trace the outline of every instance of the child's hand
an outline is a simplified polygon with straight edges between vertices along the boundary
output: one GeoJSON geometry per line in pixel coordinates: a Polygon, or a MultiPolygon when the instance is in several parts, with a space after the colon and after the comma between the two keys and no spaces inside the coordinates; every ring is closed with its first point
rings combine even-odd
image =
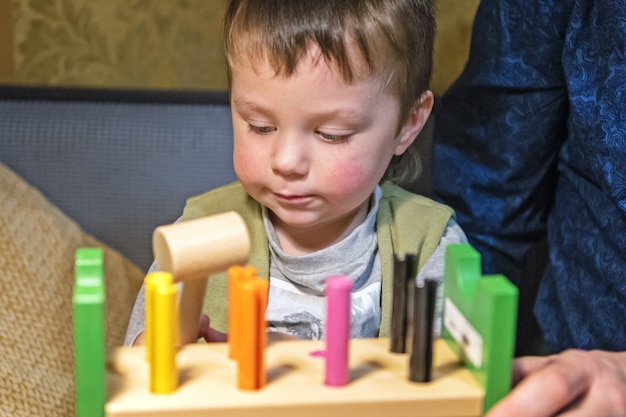
{"type": "Polygon", "coordinates": [[[301,340],[295,336],[283,333],[275,332],[276,331],[271,331],[267,333],[267,343],[269,344],[280,341],[299,340],[301,340]]]}
{"type": "MultiPolygon", "coordinates": [[[[208,343],[222,342],[226,342],[226,334],[220,332],[210,327],[210,321],[209,317],[205,314],[203,314],[200,319],[199,324],[198,339],[204,339],[208,343]]],[[[133,346],[138,346],[145,345],[145,332],[141,332],[136,338],[132,345],[133,346]]]]}
{"type": "Polygon", "coordinates": [[[226,334],[220,332],[210,327],[210,320],[207,314],[203,314],[200,319],[198,335],[198,339],[204,339],[207,343],[226,342],[227,338],[226,334]]]}
{"type": "Polygon", "coordinates": [[[141,346],[145,345],[145,332],[140,332],[142,333],[139,333],[133,342],[131,346],[141,346]]]}

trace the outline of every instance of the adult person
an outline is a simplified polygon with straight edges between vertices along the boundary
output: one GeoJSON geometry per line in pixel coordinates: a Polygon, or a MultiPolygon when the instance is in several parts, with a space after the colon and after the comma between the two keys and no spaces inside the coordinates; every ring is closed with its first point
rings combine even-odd
{"type": "Polygon", "coordinates": [[[435,196],[456,210],[459,223],[482,256],[484,273],[502,273],[521,286],[524,282],[524,258],[530,248],[546,235],[549,251],[549,261],[539,287],[534,310],[546,346],[553,356],[519,358],[514,365],[516,388],[488,416],[626,416],[626,229],[626,2],[606,0],[482,0],[476,14],[468,63],[461,76],[443,97],[437,110],[433,154],[433,179],[435,196]]]}

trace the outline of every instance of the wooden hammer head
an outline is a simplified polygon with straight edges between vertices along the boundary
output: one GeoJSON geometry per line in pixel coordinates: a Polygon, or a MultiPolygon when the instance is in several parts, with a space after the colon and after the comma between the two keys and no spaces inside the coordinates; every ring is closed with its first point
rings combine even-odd
{"type": "Polygon", "coordinates": [[[250,239],[246,225],[242,217],[234,211],[217,214],[188,221],[157,227],[153,234],[153,249],[155,258],[160,270],[172,273],[176,282],[207,277],[209,275],[224,271],[233,265],[245,265],[248,261],[250,250],[250,239]]]}

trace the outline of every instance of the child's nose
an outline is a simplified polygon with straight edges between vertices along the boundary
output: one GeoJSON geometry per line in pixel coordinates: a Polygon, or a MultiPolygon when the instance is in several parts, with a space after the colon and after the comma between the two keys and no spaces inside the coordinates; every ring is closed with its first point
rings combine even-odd
{"type": "Polygon", "coordinates": [[[309,167],[309,150],[306,141],[296,135],[288,135],[284,134],[275,143],[272,156],[272,170],[284,176],[297,175],[303,176],[308,173],[309,167]]]}

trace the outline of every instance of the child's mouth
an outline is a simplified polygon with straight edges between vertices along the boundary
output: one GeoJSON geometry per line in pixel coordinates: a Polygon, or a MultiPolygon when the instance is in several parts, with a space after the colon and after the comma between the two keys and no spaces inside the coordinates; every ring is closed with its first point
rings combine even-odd
{"type": "Polygon", "coordinates": [[[313,195],[291,195],[275,193],[275,197],[276,197],[278,201],[287,203],[292,204],[302,204],[308,202],[313,199],[313,195]]]}

